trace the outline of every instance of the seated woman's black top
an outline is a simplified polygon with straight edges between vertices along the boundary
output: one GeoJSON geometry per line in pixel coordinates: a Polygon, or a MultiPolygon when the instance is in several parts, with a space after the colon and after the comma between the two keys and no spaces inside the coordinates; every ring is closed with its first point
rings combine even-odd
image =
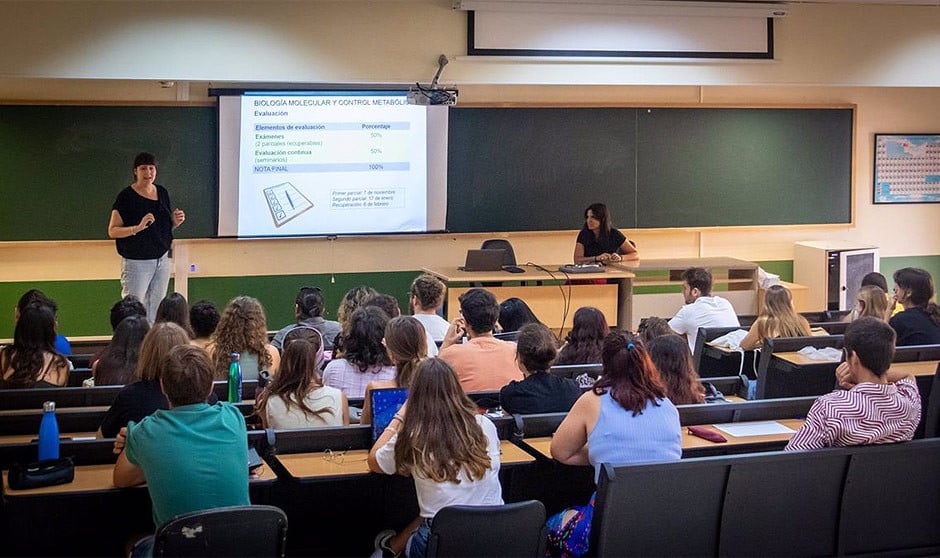
{"type": "Polygon", "coordinates": [[[570,410],[574,403],[581,394],[581,388],[575,380],[552,375],[547,372],[535,372],[520,381],[512,381],[500,390],[500,403],[504,411],[514,414],[526,414],[560,412],[566,412],[570,410]]]}
{"type": "Polygon", "coordinates": [[[584,227],[579,233],[576,242],[584,245],[584,257],[595,257],[605,253],[617,254],[620,248],[627,239],[618,229],[611,229],[609,235],[596,238],[592,231],[584,227]]]}
{"type": "Polygon", "coordinates": [[[902,311],[890,318],[889,323],[897,334],[896,346],[902,346],[940,344],[940,327],[926,310],[920,307],[914,307],[902,311]]]}

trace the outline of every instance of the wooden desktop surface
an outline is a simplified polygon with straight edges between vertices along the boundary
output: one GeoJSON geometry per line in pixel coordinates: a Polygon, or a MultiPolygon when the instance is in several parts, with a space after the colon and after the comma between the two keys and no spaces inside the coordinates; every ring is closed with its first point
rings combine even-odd
{"type": "MultiPolygon", "coordinates": [[[[68,484],[21,490],[14,490],[10,488],[8,478],[8,471],[3,471],[2,477],[4,497],[9,498],[47,495],[52,494],[60,495],[115,490],[121,490],[113,485],[113,464],[99,464],[75,466],[74,480],[68,484]]],[[[250,482],[262,481],[267,482],[276,480],[276,475],[266,463],[259,468],[256,475],[251,478],[250,482]]]]}
{"type": "Polygon", "coordinates": [[[461,271],[455,266],[440,266],[421,268],[426,272],[437,276],[446,282],[494,282],[527,281],[543,281],[555,279],[562,281],[568,278],[575,279],[632,279],[635,275],[632,271],[607,266],[603,272],[570,274],[567,276],[557,269],[563,264],[551,264],[543,266],[552,273],[531,266],[519,265],[525,273],[511,273],[506,271],[472,272],[461,271]]]}
{"type": "MultiPolygon", "coordinates": [[[[0,436],[0,445],[13,445],[28,444],[37,439],[38,433],[30,434],[8,435],[0,436]]],[[[83,440],[93,440],[97,438],[97,432],[75,432],[71,433],[61,433],[60,438],[61,441],[70,440],[76,441],[83,440]]]]}
{"type": "MultiPolygon", "coordinates": [[[[367,459],[369,450],[360,449],[341,452],[336,452],[331,456],[326,452],[287,454],[277,455],[276,458],[294,479],[301,479],[320,478],[369,474],[367,459]]],[[[535,461],[533,457],[508,440],[501,440],[501,465],[509,465],[525,463],[535,461]]]]}
{"type": "MultiPolygon", "coordinates": [[[[925,360],[923,361],[895,362],[891,364],[890,370],[894,372],[902,372],[916,376],[921,376],[932,375],[936,372],[939,360],[925,360]]],[[[797,352],[780,352],[772,355],[796,366],[831,363],[836,361],[830,360],[823,360],[810,358],[797,352]]]]}
{"type": "MultiPolygon", "coordinates": [[[[691,435],[685,426],[682,430],[682,448],[685,450],[694,448],[723,446],[727,447],[761,443],[786,441],[791,438],[793,434],[778,434],[755,436],[736,437],[719,431],[712,425],[700,425],[706,428],[712,430],[724,436],[729,441],[720,443],[713,442],[691,435]]],[[[541,437],[537,438],[527,438],[522,441],[537,451],[547,458],[551,458],[550,447],[552,437],[541,437]]],[[[787,419],[775,421],[757,421],[761,422],[776,422],[797,431],[804,423],[802,419],[787,419]]],[[[747,423],[741,422],[734,424],[742,425],[747,423]]]]}
{"type": "Polygon", "coordinates": [[[673,269],[685,269],[691,267],[702,267],[708,269],[718,268],[739,269],[755,269],[759,266],[754,262],[728,257],[705,257],[701,258],[689,258],[641,259],[636,261],[612,262],[607,265],[631,271],[655,271],[673,269]]]}

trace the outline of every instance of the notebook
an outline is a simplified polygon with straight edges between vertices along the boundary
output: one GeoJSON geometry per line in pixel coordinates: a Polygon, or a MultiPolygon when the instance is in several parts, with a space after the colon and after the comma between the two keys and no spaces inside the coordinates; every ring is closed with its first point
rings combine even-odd
{"type": "Polygon", "coordinates": [[[381,388],[371,390],[369,395],[372,412],[372,433],[374,442],[389,425],[394,415],[403,405],[407,397],[407,389],[403,388],[381,388]]]}
{"type": "Polygon", "coordinates": [[[457,269],[461,271],[501,271],[503,267],[504,249],[472,249],[467,251],[465,265],[457,269]]]}

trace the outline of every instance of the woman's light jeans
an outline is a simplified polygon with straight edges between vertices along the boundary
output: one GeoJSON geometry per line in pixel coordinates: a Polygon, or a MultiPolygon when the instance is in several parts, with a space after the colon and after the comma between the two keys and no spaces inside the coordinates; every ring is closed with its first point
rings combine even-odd
{"type": "Polygon", "coordinates": [[[123,258],[121,275],[122,297],[129,295],[134,295],[142,302],[147,311],[147,318],[152,323],[156,316],[157,310],[162,299],[166,297],[171,269],[170,260],[165,253],[161,258],[149,260],[134,260],[123,258]]]}

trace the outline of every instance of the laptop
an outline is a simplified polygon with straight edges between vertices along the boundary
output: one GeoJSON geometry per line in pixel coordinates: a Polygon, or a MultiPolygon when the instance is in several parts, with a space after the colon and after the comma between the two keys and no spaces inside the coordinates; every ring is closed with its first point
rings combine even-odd
{"type": "Polygon", "coordinates": [[[407,389],[403,388],[380,388],[371,390],[369,395],[372,412],[372,430],[373,442],[376,441],[381,434],[389,425],[394,415],[403,405],[407,397],[407,389]]]}
{"type": "Polygon", "coordinates": [[[467,251],[465,265],[457,268],[461,271],[476,272],[502,271],[505,250],[501,249],[471,249],[467,251]]]}

